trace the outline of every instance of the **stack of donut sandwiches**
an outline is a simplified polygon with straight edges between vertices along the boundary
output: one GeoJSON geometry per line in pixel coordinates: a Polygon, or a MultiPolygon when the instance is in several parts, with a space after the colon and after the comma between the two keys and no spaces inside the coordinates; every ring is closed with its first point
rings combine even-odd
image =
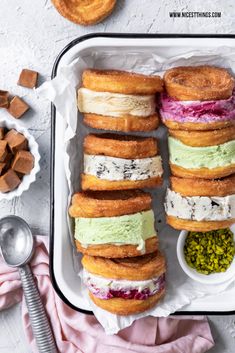
{"type": "Polygon", "coordinates": [[[163,122],[169,129],[168,145],[169,149],[169,162],[172,175],[170,188],[167,189],[165,207],[168,224],[177,229],[203,232],[226,228],[235,222],[235,100],[234,79],[226,69],[210,66],[198,66],[194,67],[177,67],[166,71],[164,77],[165,91],[161,96],[161,107],[160,111],[163,122]]]}
{"type": "Polygon", "coordinates": [[[156,138],[150,137],[144,137],[122,134],[128,132],[145,132],[155,130],[159,125],[160,121],[156,108],[156,96],[163,91],[163,80],[158,76],[149,76],[120,71],[93,70],[89,69],[83,72],[82,79],[82,87],[78,89],[78,107],[84,118],[84,123],[90,127],[110,131],[97,134],[93,133],[86,136],[84,140],[84,165],[81,177],[81,191],[73,195],[69,213],[75,220],[75,242],[77,250],[83,254],[82,262],[83,268],[83,282],[88,289],[91,300],[99,307],[117,315],[129,315],[145,311],[156,305],[165,294],[165,277],[166,267],[165,258],[158,248],[158,240],[155,224],[151,194],[140,189],[159,187],[162,183],[162,163],[156,138]]]}
{"type": "Polygon", "coordinates": [[[90,127],[108,132],[88,134],[84,140],[84,165],[81,177],[81,191],[73,195],[69,213],[75,220],[75,242],[77,250],[82,253],[83,279],[92,301],[101,308],[117,315],[127,315],[139,313],[154,307],[164,297],[165,289],[166,260],[159,250],[154,217],[151,194],[140,189],[154,188],[162,185],[163,168],[156,138],[130,135],[124,134],[130,132],[149,132],[158,128],[160,120],[169,128],[169,162],[172,175],[170,179],[171,184],[166,193],[165,206],[167,223],[174,228],[196,231],[205,231],[224,228],[235,222],[235,104],[234,80],[226,69],[209,66],[196,66],[194,67],[177,67],[166,71],[163,79],[155,75],[149,76],[121,71],[87,69],[82,74],[82,86],[78,90],[78,109],[83,115],[84,123],[90,127]],[[156,108],[160,105],[160,118],[156,108]]]}

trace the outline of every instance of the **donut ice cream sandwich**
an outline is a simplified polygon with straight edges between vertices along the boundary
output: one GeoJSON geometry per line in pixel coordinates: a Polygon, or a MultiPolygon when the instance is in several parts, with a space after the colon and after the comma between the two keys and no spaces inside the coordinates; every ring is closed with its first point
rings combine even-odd
{"type": "Polygon", "coordinates": [[[168,144],[169,150],[169,156],[171,172],[175,176],[186,178],[194,177],[208,179],[215,179],[225,177],[235,173],[235,126],[231,126],[223,129],[207,131],[195,131],[169,130],[168,144]]]}
{"type": "Polygon", "coordinates": [[[80,112],[84,114],[84,123],[93,128],[106,130],[125,131],[123,132],[134,131],[150,131],[156,129],[159,124],[159,118],[156,109],[156,93],[163,91],[163,80],[158,76],[150,76],[114,70],[100,70],[88,69],[83,72],[82,79],[82,87],[78,89],[78,108],[80,112]]]}
{"type": "Polygon", "coordinates": [[[132,257],[154,252],[158,247],[158,243],[157,234],[154,225],[154,214],[151,208],[151,194],[138,190],[133,190],[129,191],[90,192],[80,192],[73,195],[72,204],[69,209],[69,213],[71,217],[75,218],[75,243],[78,251],[93,256],[112,258],[132,257]]]}
{"type": "Polygon", "coordinates": [[[89,296],[94,303],[101,308],[114,314],[121,315],[129,315],[139,313],[147,310],[156,305],[165,293],[165,278],[166,266],[164,257],[159,251],[151,254],[140,257],[120,259],[111,259],[96,257],[85,255],[82,260],[83,268],[83,280],[89,291],[89,296]]]}
{"type": "Polygon", "coordinates": [[[133,136],[125,136],[109,134],[90,134],[84,138],[84,170],[81,179],[81,185],[83,190],[123,190],[141,188],[152,188],[158,186],[162,183],[162,176],[163,172],[161,158],[158,154],[157,140],[151,137],[146,138],[133,136]]]}
{"type": "Polygon", "coordinates": [[[210,130],[223,128],[235,124],[235,99],[234,80],[227,70],[218,67],[210,66],[198,66],[190,67],[178,67],[167,70],[164,76],[164,80],[166,92],[161,95],[161,106],[160,113],[163,123],[168,127],[172,129],[195,130],[210,130]]]}
{"type": "Polygon", "coordinates": [[[235,175],[216,180],[196,179],[187,179],[175,177],[171,177],[171,188],[167,189],[165,204],[165,207],[167,223],[176,229],[180,230],[182,229],[192,231],[202,231],[202,232],[226,228],[235,223],[235,175]]]}

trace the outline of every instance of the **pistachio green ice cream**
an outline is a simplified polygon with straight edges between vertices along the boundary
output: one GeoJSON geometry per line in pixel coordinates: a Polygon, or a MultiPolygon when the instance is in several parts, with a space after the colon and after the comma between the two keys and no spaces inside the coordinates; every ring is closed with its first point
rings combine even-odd
{"type": "Polygon", "coordinates": [[[138,245],[138,250],[144,250],[145,240],[152,237],[157,234],[154,228],[154,214],[152,210],[115,217],[86,218],[79,217],[75,219],[75,239],[79,241],[83,246],[99,244],[105,244],[128,245],[126,244],[138,245]]]}
{"type": "Polygon", "coordinates": [[[210,169],[227,166],[235,163],[235,140],[230,141],[219,145],[204,147],[192,147],[184,144],[180,141],[172,137],[168,137],[168,142],[170,158],[171,163],[184,168],[189,169],[196,169],[204,167],[210,169]]]}

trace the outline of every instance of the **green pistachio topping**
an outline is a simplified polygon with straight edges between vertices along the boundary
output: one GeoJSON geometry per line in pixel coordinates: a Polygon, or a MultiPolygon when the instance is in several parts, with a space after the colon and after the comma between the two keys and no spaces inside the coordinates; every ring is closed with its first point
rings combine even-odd
{"type": "Polygon", "coordinates": [[[205,232],[189,232],[186,238],[184,247],[184,251],[185,259],[188,265],[196,270],[200,273],[208,275],[207,274],[224,272],[228,269],[232,262],[235,254],[235,246],[232,231],[228,228],[224,229],[216,230],[205,232]]]}

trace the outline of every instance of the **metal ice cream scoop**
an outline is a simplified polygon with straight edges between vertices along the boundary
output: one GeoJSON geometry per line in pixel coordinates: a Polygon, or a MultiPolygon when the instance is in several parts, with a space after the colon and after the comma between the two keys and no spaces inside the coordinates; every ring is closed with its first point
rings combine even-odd
{"type": "Polygon", "coordinates": [[[51,328],[44,309],[39,293],[33,278],[31,270],[28,264],[34,252],[34,240],[30,229],[27,223],[19,217],[15,216],[10,216],[0,219],[0,250],[7,265],[14,267],[18,267],[24,293],[28,310],[34,336],[40,353],[58,353],[55,343],[51,328]]]}

